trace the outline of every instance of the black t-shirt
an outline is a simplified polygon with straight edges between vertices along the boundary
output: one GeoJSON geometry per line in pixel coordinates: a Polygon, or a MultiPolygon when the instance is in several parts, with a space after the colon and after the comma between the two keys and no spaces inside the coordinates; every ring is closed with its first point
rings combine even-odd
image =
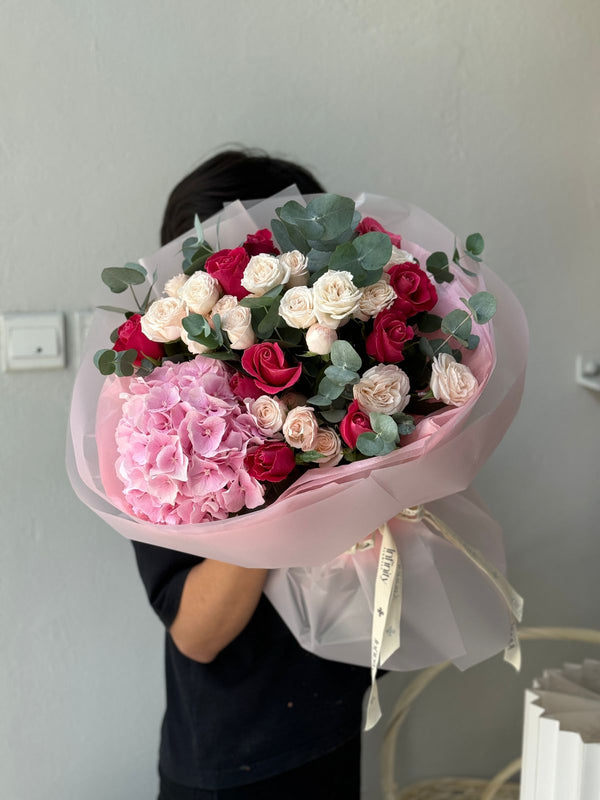
{"type": "MultiPolygon", "coordinates": [[[[320,658],[302,649],[266,597],[262,595],[255,612],[245,629],[209,664],[201,664],[181,655],[167,631],[165,645],[167,707],[162,726],[159,769],[172,781],[186,786],[215,789],[244,785],[292,769],[341,745],[360,731],[362,698],[370,680],[369,670],[320,658]]],[[[151,604],[167,630],[176,616],[185,580],[190,569],[203,559],[160,547],[134,542],[137,564],[151,604]]]]}

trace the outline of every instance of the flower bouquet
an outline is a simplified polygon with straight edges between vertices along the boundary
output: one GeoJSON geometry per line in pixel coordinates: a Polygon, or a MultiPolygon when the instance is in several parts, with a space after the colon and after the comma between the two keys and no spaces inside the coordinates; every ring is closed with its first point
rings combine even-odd
{"type": "MultiPolygon", "coordinates": [[[[451,658],[462,669],[508,646],[509,659],[519,660],[511,628],[521,613],[521,601],[505,579],[501,537],[497,526],[467,487],[503,435],[517,409],[523,384],[527,333],[520,306],[510,292],[482,263],[483,238],[473,233],[463,245],[424,211],[369,194],[353,199],[327,194],[304,198],[291,190],[247,207],[238,202],[147,259],[102,271],[103,280],[113,293],[131,292],[136,308],[100,306],[93,321],[87,349],[74,386],[67,460],[72,484],[82,500],[119,532],[130,538],[243,565],[272,568],[265,591],[302,646],[330,658],[378,667],[410,670],[451,658]],[[126,320],[114,328],[114,314],[124,315],[126,320]]],[[[368,728],[379,718],[375,688],[369,706],[368,728]]]]}

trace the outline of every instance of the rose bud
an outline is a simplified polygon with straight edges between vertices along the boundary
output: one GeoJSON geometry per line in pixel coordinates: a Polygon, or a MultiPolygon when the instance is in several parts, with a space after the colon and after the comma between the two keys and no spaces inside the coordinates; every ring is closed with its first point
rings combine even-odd
{"type": "Polygon", "coordinates": [[[315,322],[306,332],[306,342],[307,348],[310,352],[321,355],[325,355],[330,353],[332,345],[338,338],[336,330],[315,322]]]}

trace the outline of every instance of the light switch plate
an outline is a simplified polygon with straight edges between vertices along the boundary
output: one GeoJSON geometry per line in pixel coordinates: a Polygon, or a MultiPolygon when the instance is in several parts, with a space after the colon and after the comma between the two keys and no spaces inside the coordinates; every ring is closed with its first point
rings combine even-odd
{"type": "Polygon", "coordinates": [[[2,370],[7,371],[40,370],[65,368],[65,339],[64,316],[62,312],[12,312],[0,315],[2,331],[1,341],[2,347],[2,370]]]}

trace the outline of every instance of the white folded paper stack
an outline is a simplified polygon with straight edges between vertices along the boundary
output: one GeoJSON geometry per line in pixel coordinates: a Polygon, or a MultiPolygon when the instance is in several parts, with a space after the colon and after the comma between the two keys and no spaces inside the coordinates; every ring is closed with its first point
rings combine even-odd
{"type": "Polygon", "coordinates": [[[546,670],[541,678],[535,680],[532,689],[526,690],[520,800],[600,800],[600,661],[585,660],[581,665],[565,664],[562,669],[546,670]]]}

